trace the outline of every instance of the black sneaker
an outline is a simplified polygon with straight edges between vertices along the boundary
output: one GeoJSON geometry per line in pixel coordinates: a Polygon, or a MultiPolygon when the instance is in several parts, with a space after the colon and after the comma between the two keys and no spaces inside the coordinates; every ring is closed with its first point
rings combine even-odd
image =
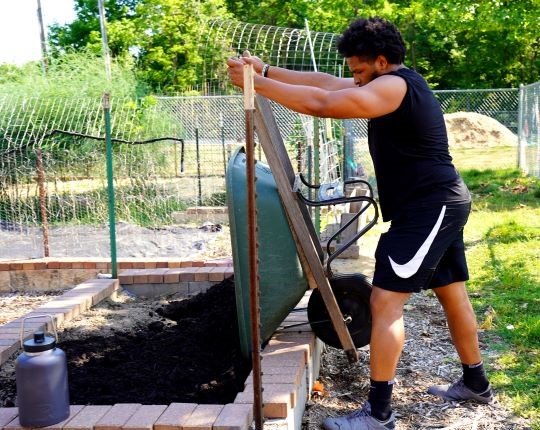
{"type": "Polygon", "coordinates": [[[391,430],[395,429],[395,416],[393,412],[387,420],[381,421],[375,418],[371,414],[371,405],[367,401],[361,409],[343,417],[332,418],[328,418],[323,421],[322,426],[325,430],[391,430]]]}
{"type": "Polygon", "coordinates": [[[464,383],[463,378],[461,378],[453,384],[445,385],[435,385],[428,388],[427,393],[441,397],[446,400],[451,401],[474,400],[480,403],[488,404],[493,401],[493,392],[491,387],[489,384],[486,390],[480,393],[477,393],[468,388],[464,383]]]}

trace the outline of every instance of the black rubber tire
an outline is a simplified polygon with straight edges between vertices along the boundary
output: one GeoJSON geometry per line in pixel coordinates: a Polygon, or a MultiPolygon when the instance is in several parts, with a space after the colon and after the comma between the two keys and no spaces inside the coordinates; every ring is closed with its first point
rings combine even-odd
{"type": "MultiPolygon", "coordinates": [[[[336,275],[329,280],[330,284],[338,305],[344,317],[349,316],[353,319],[347,326],[354,344],[358,349],[370,343],[371,327],[370,298],[372,287],[370,280],[364,275],[356,273],[336,275]]],[[[308,303],[307,313],[311,328],[317,337],[330,346],[341,349],[342,345],[333,327],[325,304],[320,293],[319,289],[314,289],[308,303]]]]}

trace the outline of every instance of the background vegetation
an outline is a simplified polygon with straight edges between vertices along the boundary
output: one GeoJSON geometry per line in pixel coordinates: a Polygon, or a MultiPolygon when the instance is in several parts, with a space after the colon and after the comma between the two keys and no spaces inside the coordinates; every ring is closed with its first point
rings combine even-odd
{"type": "MultiPolygon", "coordinates": [[[[415,68],[425,76],[434,89],[500,88],[535,82],[540,79],[540,30],[538,26],[540,0],[457,0],[450,2],[443,0],[320,0],[316,1],[294,0],[105,0],[110,51],[117,63],[132,70],[136,77],[138,90],[168,93],[182,91],[201,82],[200,67],[202,61],[199,42],[208,22],[214,20],[233,19],[252,23],[304,28],[306,18],[312,31],[340,33],[356,16],[378,15],[393,21],[400,28],[408,47],[407,65],[415,68]]],[[[75,0],[77,19],[68,25],[53,25],[48,32],[52,64],[63,61],[63,57],[74,52],[86,51],[101,54],[101,40],[97,0],[75,0]]],[[[0,84],[19,80],[32,67],[37,69],[38,64],[20,68],[9,65],[0,65],[0,84]]]]}

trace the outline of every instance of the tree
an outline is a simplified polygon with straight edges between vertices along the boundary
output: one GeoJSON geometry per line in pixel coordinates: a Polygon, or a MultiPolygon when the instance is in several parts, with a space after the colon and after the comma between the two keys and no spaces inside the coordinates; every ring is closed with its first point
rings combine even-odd
{"type": "MultiPolygon", "coordinates": [[[[107,0],[105,4],[109,47],[113,57],[134,56],[139,77],[146,82],[156,91],[179,91],[197,83],[196,69],[201,60],[198,43],[206,21],[211,18],[228,17],[223,0],[107,0]]],[[[50,43],[56,56],[63,54],[71,49],[78,50],[85,48],[97,53],[101,52],[101,38],[97,0],[77,0],[76,7],[77,18],[73,23],[63,26],[52,26],[50,32],[50,43]]]]}
{"type": "MultiPolygon", "coordinates": [[[[68,51],[86,49],[92,46],[97,53],[101,52],[99,11],[97,0],[75,0],[75,10],[77,17],[73,22],[65,25],[54,24],[49,27],[48,37],[53,56],[58,56],[68,51]],[[95,39],[100,40],[97,45],[95,39]]],[[[129,22],[133,19],[136,7],[142,0],[105,0],[106,20],[112,28],[108,27],[108,31],[113,33],[114,37],[109,37],[109,47],[113,56],[117,56],[127,51],[129,42],[133,42],[132,37],[128,37],[129,31],[122,32],[122,37],[118,36],[117,24],[126,25],[130,28],[129,22]]]]}
{"type": "Polygon", "coordinates": [[[143,0],[136,9],[135,27],[140,35],[139,42],[138,66],[143,79],[152,83],[154,88],[163,91],[179,91],[197,83],[196,69],[201,62],[201,55],[199,42],[207,21],[211,18],[227,18],[228,16],[222,0],[207,0],[203,1],[195,0],[143,0]]]}
{"type": "MultiPolygon", "coordinates": [[[[138,75],[145,80],[157,91],[181,91],[201,82],[203,49],[215,59],[224,59],[227,48],[227,39],[206,47],[204,34],[207,20],[234,18],[246,22],[297,28],[304,28],[306,18],[312,31],[339,33],[356,17],[378,15],[395,23],[401,31],[407,46],[406,66],[415,68],[424,75],[432,87],[440,89],[512,87],[540,80],[540,32],[537,21],[540,14],[540,0],[534,0],[389,0],[169,0],[106,0],[110,50],[115,57],[130,55],[135,58],[138,75]]],[[[101,51],[97,0],[76,0],[77,20],[66,26],[52,26],[50,40],[54,55],[58,55],[70,49],[90,49],[97,53],[101,51]]]]}

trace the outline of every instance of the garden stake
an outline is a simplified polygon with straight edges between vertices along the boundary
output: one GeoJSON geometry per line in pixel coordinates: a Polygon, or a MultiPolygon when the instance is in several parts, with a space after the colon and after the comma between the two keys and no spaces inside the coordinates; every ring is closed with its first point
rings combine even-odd
{"type": "Polygon", "coordinates": [[[200,154],[199,135],[199,131],[198,124],[195,129],[195,133],[196,153],[197,175],[198,181],[198,206],[202,206],[202,195],[201,172],[201,165],[200,154]]]}
{"type": "Polygon", "coordinates": [[[106,151],[108,188],[109,218],[110,249],[111,255],[111,270],[113,280],[117,278],[117,264],[116,241],[115,218],[115,199],[114,192],[113,169],[113,159],[112,148],[111,131],[110,104],[109,93],[105,92],[103,98],[103,107],[105,127],[106,151]]]}
{"type": "Polygon", "coordinates": [[[221,137],[222,153],[223,159],[224,175],[226,175],[227,165],[227,161],[225,145],[225,135],[224,126],[223,115],[224,114],[220,113],[220,127],[221,137]]]}
{"type": "Polygon", "coordinates": [[[49,244],[49,233],[47,213],[46,204],[46,191],[44,183],[44,171],[42,161],[42,151],[38,148],[36,151],[36,164],[38,184],[39,194],[40,209],[42,221],[43,244],[44,252],[44,257],[49,257],[50,253],[49,244]]]}
{"type": "MultiPolygon", "coordinates": [[[[247,190],[248,238],[248,249],[250,296],[251,331],[252,347],[252,363],[254,391],[254,414],[255,430],[263,430],[263,417],[261,359],[259,285],[258,266],[259,262],[258,257],[257,226],[255,158],[254,131],[254,81],[252,65],[244,65],[243,69],[244,79],[244,101],[246,136],[246,168],[247,190]]],[[[249,56],[247,51],[242,55],[249,56]]]]}

